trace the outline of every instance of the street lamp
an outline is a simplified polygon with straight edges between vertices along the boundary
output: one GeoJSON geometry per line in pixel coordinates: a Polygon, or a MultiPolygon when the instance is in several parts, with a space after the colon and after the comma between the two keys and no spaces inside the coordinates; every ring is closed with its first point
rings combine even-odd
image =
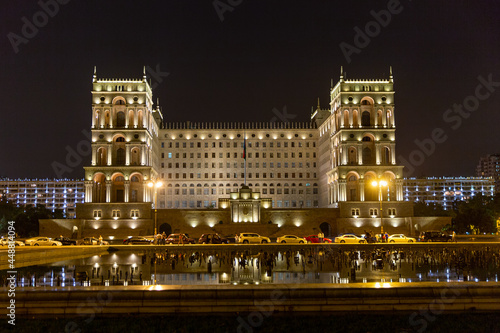
{"type": "MultiPolygon", "coordinates": [[[[153,188],[154,186],[154,206],[155,210],[154,215],[155,220],[154,239],[156,239],[157,233],[157,189],[162,186],[163,186],[163,183],[159,180],[157,181],[151,181],[148,183],[148,187],[153,188]]],[[[157,259],[156,257],[156,253],[155,251],[154,270],[154,283],[156,286],[156,279],[157,275],[156,264],[157,259]]]]}
{"type": "Polygon", "coordinates": [[[381,235],[383,235],[383,218],[382,201],[383,197],[382,196],[382,187],[384,187],[388,185],[388,184],[385,180],[381,180],[379,181],[374,181],[372,182],[372,186],[377,187],[378,185],[379,190],[378,197],[379,195],[380,209],[381,228],[381,235]]]}
{"type": "Polygon", "coordinates": [[[154,214],[155,222],[154,236],[156,237],[157,233],[157,189],[162,186],[163,186],[163,183],[159,180],[157,181],[151,181],[148,183],[148,187],[153,188],[154,186],[154,206],[155,210],[154,214]]]}

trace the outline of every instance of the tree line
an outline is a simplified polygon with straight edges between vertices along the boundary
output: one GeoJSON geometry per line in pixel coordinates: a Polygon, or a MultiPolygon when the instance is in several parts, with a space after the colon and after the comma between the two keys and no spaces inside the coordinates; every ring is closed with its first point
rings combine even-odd
{"type": "Polygon", "coordinates": [[[7,233],[8,221],[15,221],[15,229],[18,237],[33,237],[38,236],[39,230],[39,219],[63,219],[64,217],[63,210],[57,209],[53,212],[42,205],[36,205],[18,206],[15,204],[6,200],[4,195],[0,200],[0,234],[4,235],[7,233]]]}
{"type": "Polygon", "coordinates": [[[414,203],[414,216],[450,216],[452,219],[452,223],[444,228],[445,230],[454,231],[459,234],[466,234],[493,233],[497,232],[497,221],[500,216],[500,195],[490,196],[477,195],[466,201],[454,201],[452,210],[445,210],[440,204],[432,203],[418,202],[414,203]]]}

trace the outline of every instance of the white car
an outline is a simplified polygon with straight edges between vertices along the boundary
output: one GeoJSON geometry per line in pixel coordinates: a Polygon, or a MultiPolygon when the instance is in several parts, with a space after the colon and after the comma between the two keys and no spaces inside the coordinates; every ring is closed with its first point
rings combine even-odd
{"type": "MultiPolygon", "coordinates": [[[[4,238],[0,239],[0,245],[3,246],[8,246],[9,244],[9,239],[7,238],[4,238]]],[[[15,246],[25,246],[25,244],[21,241],[15,240],[14,243],[15,241],[15,246]]]]}
{"type": "Polygon", "coordinates": [[[303,238],[293,235],[285,235],[277,238],[277,243],[307,243],[307,241],[303,238]]]}
{"type": "Polygon", "coordinates": [[[335,238],[335,243],[366,243],[366,240],[362,237],[357,236],[353,234],[345,234],[341,236],[335,238]]]}
{"type": "Polygon", "coordinates": [[[239,238],[239,243],[245,243],[243,244],[252,243],[262,243],[262,244],[266,243],[270,243],[270,238],[263,236],[258,235],[260,234],[252,233],[240,233],[239,238]]]}
{"type": "Polygon", "coordinates": [[[407,243],[416,242],[416,240],[415,238],[407,237],[403,234],[396,234],[389,236],[388,241],[388,242],[393,243],[407,243]]]}
{"type": "Polygon", "coordinates": [[[52,238],[44,237],[35,237],[28,239],[25,241],[26,245],[33,246],[62,246],[62,243],[58,241],[53,240],[52,238]]]}

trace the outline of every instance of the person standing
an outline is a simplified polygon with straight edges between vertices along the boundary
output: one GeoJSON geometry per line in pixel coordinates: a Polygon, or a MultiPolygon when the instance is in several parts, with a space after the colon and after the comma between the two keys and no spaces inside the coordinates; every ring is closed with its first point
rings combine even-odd
{"type": "Polygon", "coordinates": [[[323,243],[324,238],[324,234],[320,231],[319,235],[318,233],[319,243],[323,243]]]}
{"type": "Polygon", "coordinates": [[[103,245],[103,238],[101,234],[99,237],[99,245],[103,245]]]}
{"type": "Polygon", "coordinates": [[[456,234],[454,230],[452,233],[452,241],[455,242],[456,242],[456,234]]]}

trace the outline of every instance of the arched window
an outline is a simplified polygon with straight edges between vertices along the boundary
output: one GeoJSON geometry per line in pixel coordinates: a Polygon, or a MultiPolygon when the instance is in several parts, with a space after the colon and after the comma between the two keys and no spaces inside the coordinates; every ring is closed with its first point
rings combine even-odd
{"type": "Polygon", "coordinates": [[[125,149],[121,148],[118,148],[116,154],[116,164],[119,165],[125,165],[125,149]]]}
{"type": "Polygon", "coordinates": [[[356,148],[352,147],[350,147],[349,150],[349,163],[350,165],[354,165],[358,163],[357,158],[357,153],[356,148]]]}
{"type": "Polygon", "coordinates": [[[117,117],[116,126],[120,128],[121,128],[125,127],[125,113],[120,111],[120,112],[117,113],[117,117]]]}
{"type": "Polygon", "coordinates": [[[125,139],[123,137],[119,137],[114,141],[117,142],[125,142],[125,139]]]}
{"type": "Polygon", "coordinates": [[[136,176],[132,176],[131,178],[131,182],[139,182],[139,178],[136,176]]]}
{"type": "Polygon", "coordinates": [[[370,148],[366,147],[364,148],[363,149],[363,164],[373,164],[372,157],[372,150],[370,148]]]}
{"type": "Polygon", "coordinates": [[[383,152],[383,163],[386,164],[390,164],[390,148],[388,147],[384,147],[383,152]]]}
{"type": "MultiPolygon", "coordinates": [[[[362,126],[371,126],[370,116],[370,112],[366,111],[365,111],[363,112],[362,113],[362,126]]],[[[363,102],[365,102],[364,100],[363,102]]]]}
{"type": "Polygon", "coordinates": [[[362,138],[362,141],[365,142],[370,142],[371,140],[372,139],[368,136],[366,136],[362,138]]]}

